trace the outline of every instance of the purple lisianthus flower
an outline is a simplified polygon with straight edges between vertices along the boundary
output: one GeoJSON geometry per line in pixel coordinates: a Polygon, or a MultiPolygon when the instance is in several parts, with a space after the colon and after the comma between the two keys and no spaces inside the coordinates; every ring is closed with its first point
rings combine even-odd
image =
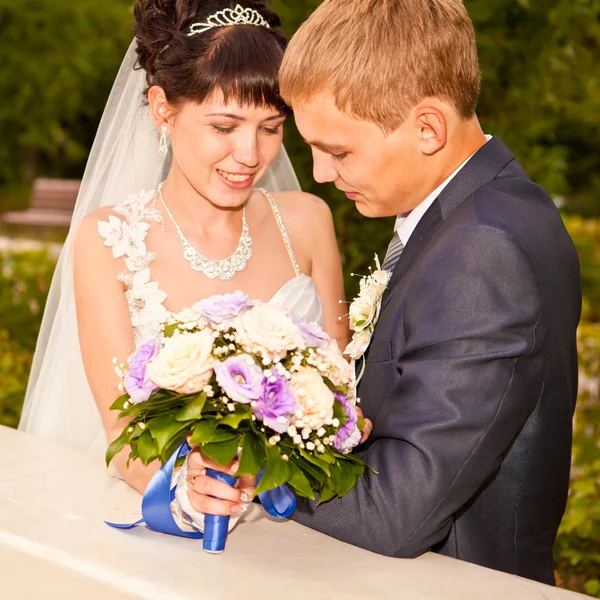
{"type": "Polygon", "coordinates": [[[263,383],[263,388],[261,396],[258,400],[252,403],[252,408],[254,415],[266,425],[278,433],[284,433],[289,429],[291,416],[295,413],[298,408],[296,401],[285,377],[274,371],[271,377],[265,379],[263,383]]]}
{"type": "Polygon", "coordinates": [[[361,433],[358,427],[358,414],[355,406],[345,395],[334,392],[335,399],[342,404],[348,416],[348,421],[340,428],[336,434],[334,442],[334,447],[340,452],[347,454],[360,443],[361,437],[361,433]]]}
{"type": "Polygon", "coordinates": [[[125,390],[129,395],[132,403],[136,404],[147,401],[154,392],[159,389],[149,378],[147,366],[157,355],[160,347],[158,340],[153,340],[143,344],[128,358],[129,368],[124,378],[124,384],[125,390]]]}
{"type": "Polygon", "coordinates": [[[331,341],[330,336],[316,323],[309,323],[298,315],[290,311],[289,317],[298,328],[308,348],[312,348],[316,347],[319,348],[323,347],[327,342],[331,341]]]}
{"type": "Polygon", "coordinates": [[[247,295],[240,291],[231,294],[215,295],[205,299],[197,303],[193,306],[193,310],[218,325],[225,324],[253,306],[247,295]]]}
{"type": "Polygon", "coordinates": [[[217,382],[230,399],[236,402],[247,404],[254,400],[258,400],[261,396],[263,391],[263,382],[265,378],[262,370],[248,355],[239,355],[229,358],[223,362],[215,361],[214,368],[217,382]]]}

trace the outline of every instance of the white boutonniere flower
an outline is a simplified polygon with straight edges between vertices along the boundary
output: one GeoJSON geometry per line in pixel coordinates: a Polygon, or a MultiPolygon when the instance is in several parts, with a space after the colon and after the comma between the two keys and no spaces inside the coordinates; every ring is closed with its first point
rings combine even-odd
{"type": "Polygon", "coordinates": [[[376,254],[375,259],[376,270],[371,272],[370,276],[362,276],[360,283],[360,290],[359,294],[350,305],[349,316],[351,329],[354,333],[351,342],[345,350],[345,354],[355,361],[361,358],[365,353],[370,343],[372,335],[378,320],[381,308],[382,297],[388,285],[391,276],[390,272],[382,269],[379,260],[376,254]]]}

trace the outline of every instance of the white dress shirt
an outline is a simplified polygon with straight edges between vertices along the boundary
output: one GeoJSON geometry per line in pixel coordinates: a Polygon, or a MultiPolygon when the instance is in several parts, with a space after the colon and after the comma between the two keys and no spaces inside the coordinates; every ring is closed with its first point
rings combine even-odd
{"type": "MultiPolygon", "coordinates": [[[[475,153],[464,162],[438,187],[423,201],[409,213],[398,215],[394,228],[405,247],[408,241],[421,219],[436,199],[452,180],[465,166],[475,153]]],[[[486,143],[493,137],[490,135],[486,135],[486,143]]]]}

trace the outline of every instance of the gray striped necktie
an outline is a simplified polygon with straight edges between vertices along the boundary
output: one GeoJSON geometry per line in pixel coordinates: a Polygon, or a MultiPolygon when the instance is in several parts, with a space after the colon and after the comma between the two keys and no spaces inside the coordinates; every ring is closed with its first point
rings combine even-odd
{"type": "Polygon", "coordinates": [[[404,246],[397,232],[395,232],[393,237],[389,245],[384,261],[382,268],[389,271],[393,271],[403,251],[404,246]]]}

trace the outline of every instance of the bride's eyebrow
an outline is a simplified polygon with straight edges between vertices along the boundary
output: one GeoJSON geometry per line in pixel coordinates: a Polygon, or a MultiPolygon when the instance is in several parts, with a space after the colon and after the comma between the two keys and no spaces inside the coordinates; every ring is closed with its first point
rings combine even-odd
{"type": "MultiPolygon", "coordinates": [[[[212,113],[205,116],[210,117],[222,117],[229,118],[235,120],[242,121],[246,121],[245,117],[231,113],[212,113]]],[[[265,121],[271,121],[286,117],[285,113],[278,113],[265,119],[265,121]]]]}

